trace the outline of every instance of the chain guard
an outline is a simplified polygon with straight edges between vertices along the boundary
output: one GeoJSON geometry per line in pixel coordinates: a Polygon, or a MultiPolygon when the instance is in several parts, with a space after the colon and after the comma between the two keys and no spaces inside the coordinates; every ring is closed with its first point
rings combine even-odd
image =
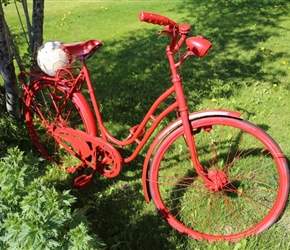
{"type": "Polygon", "coordinates": [[[63,128],[55,128],[52,132],[53,137],[57,140],[57,142],[75,157],[79,159],[86,165],[99,172],[106,177],[111,178],[118,176],[121,171],[122,165],[122,158],[119,152],[114,146],[100,138],[96,137],[82,131],[71,129],[73,128],[65,127],[63,128]]]}

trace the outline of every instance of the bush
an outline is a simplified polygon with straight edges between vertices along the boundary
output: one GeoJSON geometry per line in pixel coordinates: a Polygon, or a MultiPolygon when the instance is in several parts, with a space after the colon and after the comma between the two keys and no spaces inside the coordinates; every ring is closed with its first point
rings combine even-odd
{"type": "Polygon", "coordinates": [[[84,212],[80,210],[72,211],[72,204],[76,201],[75,197],[71,195],[69,190],[60,192],[52,185],[45,181],[43,177],[37,177],[37,169],[40,161],[31,155],[25,156],[17,147],[8,149],[8,155],[1,159],[0,164],[0,186],[1,190],[0,195],[0,249],[71,249],[75,250],[82,249],[97,249],[104,246],[97,236],[91,236],[89,233],[89,224],[85,217],[84,212]]]}

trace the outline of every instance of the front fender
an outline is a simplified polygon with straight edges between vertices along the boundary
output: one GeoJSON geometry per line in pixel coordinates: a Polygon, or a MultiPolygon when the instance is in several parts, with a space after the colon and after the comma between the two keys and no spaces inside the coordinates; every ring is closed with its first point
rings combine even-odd
{"type": "MultiPolygon", "coordinates": [[[[143,166],[142,175],[142,182],[144,195],[147,202],[149,203],[151,199],[151,196],[149,188],[148,177],[149,166],[150,160],[151,160],[153,155],[161,141],[163,141],[169,133],[182,125],[182,122],[180,118],[179,118],[163,129],[154,140],[149,149],[146,155],[143,166]]],[[[241,119],[242,113],[234,111],[226,110],[206,110],[202,111],[199,111],[189,114],[189,120],[191,121],[206,117],[219,116],[228,117],[232,117],[237,119],[241,119]]]]}

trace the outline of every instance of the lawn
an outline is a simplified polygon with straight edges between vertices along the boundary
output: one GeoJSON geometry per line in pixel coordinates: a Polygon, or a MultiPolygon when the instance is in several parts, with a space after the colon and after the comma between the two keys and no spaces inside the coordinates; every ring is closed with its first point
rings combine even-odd
{"type": "MultiPolygon", "coordinates": [[[[101,50],[88,61],[91,74],[106,124],[114,135],[121,138],[127,137],[129,128],[138,124],[147,108],[170,84],[170,77],[164,52],[167,38],[155,34],[161,27],[139,22],[138,15],[140,11],[156,12],[169,17],[179,23],[188,23],[192,25],[191,35],[201,34],[213,43],[213,47],[206,57],[189,59],[181,69],[189,106],[191,111],[215,108],[230,109],[242,112],[244,118],[258,125],[268,132],[278,143],[289,160],[290,158],[289,138],[290,134],[289,100],[290,90],[290,15],[290,4],[284,1],[264,0],[252,1],[248,0],[218,1],[213,0],[155,1],[141,1],[127,0],[103,1],[45,0],[44,40],[56,39],[71,42],[93,39],[101,40],[104,44],[101,50]]],[[[82,190],[73,189],[70,176],[65,177],[46,161],[46,169],[52,168],[49,177],[62,189],[72,189],[71,193],[78,198],[76,207],[84,209],[92,227],[92,233],[100,236],[110,249],[197,249],[245,249],[249,250],[266,249],[278,249],[285,250],[290,248],[290,207],[289,202],[280,220],[264,233],[235,243],[220,242],[214,243],[194,240],[173,231],[157,213],[153,203],[148,204],[144,201],[141,183],[142,163],[146,152],[142,152],[141,156],[135,161],[123,167],[123,171],[116,179],[105,179],[97,175],[90,186],[82,190]]],[[[0,132],[3,153],[7,146],[17,145],[24,151],[29,151],[32,146],[24,126],[11,121],[12,125],[6,132],[0,132]]],[[[6,17],[19,41],[23,41],[22,33],[12,4],[5,9],[6,17]]],[[[4,115],[0,124],[6,124],[4,115]]],[[[25,43],[19,46],[24,51],[25,43]]]]}

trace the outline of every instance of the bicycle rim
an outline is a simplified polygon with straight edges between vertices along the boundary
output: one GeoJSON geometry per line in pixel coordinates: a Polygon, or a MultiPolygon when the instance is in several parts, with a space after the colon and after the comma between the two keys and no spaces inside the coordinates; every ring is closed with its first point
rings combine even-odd
{"type": "Polygon", "coordinates": [[[220,117],[209,117],[200,119],[192,122],[193,133],[199,162],[212,178],[213,182],[222,184],[216,189],[207,185],[194,169],[189,151],[184,139],[184,132],[183,127],[178,128],[164,140],[156,152],[150,168],[149,182],[152,198],[157,208],[172,227],[185,234],[196,239],[204,239],[210,241],[217,241],[221,240],[236,241],[243,237],[254,235],[266,230],[275,222],[282,212],[287,200],[289,187],[289,172],[286,160],[278,146],[269,135],[259,128],[248,122],[232,118],[220,117]]]}
{"type": "Polygon", "coordinates": [[[81,166],[83,162],[70,154],[60,146],[48,130],[57,127],[69,127],[86,132],[91,131],[91,126],[84,117],[85,113],[84,108],[79,106],[74,100],[74,98],[68,99],[65,98],[66,87],[58,85],[51,81],[46,81],[38,81],[29,88],[31,94],[27,95],[26,102],[27,109],[25,115],[27,126],[31,137],[35,145],[40,153],[49,160],[54,162],[60,166],[64,166],[73,168],[81,166]]]}

